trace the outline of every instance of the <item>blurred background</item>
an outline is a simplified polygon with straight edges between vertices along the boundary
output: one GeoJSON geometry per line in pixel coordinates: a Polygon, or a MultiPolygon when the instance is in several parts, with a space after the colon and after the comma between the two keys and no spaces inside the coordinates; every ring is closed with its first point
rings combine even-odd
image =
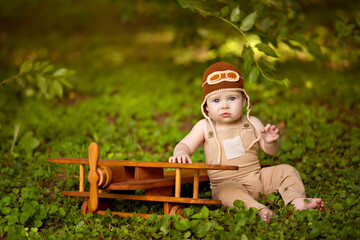
{"type": "Polygon", "coordinates": [[[298,1],[252,1],[248,2],[236,1],[177,1],[166,2],[150,0],[146,1],[66,1],[46,1],[36,0],[20,1],[16,0],[11,2],[1,1],[1,75],[3,79],[15,74],[18,67],[27,60],[42,61],[46,60],[67,67],[97,69],[118,68],[126,64],[164,60],[177,65],[197,64],[227,58],[242,63],[235,59],[241,57],[245,41],[242,35],[228,23],[203,12],[220,15],[236,26],[251,12],[258,11],[255,26],[248,34],[248,41],[253,45],[261,39],[264,43],[271,42],[277,49],[281,63],[292,60],[312,63],[322,56],[320,65],[324,65],[330,69],[341,70],[354,69],[358,61],[359,29],[358,2],[334,0],[329,1],[313,0],[305,3],[298,1]],[[237,9],[239,10],[238,19],[231,12],[237,9]]]}
{"type": "MultiPolygon", "coordinates": [[[[0,129],[2,133],[3,151],[13,153],[21,137],[37,135],[36,146],[55,140],[55,135],[67,138],[77,132],[86,137],[111,142],[103,139],[104,124],[125,129],[147,125],[139,120],[150,119],[162,124],[172,119],[176,131],[188,131],[201,116],[199,109],[202,95],[200,81],[203,71],[212,63],[218,61],[228,61],[240,67],[245,79],[245,87],[250,93],[253,103],[259,105],[253,111],[265,120],[280,123],[280,127],[285,128],[287,117],[291,117],[296,110],[279,113],[270,108],[290,101],[311,105],[315,99],[320,107],[340,110],[336,117],[340,119],[349,118],[357,127],[359,92],[359,64],[360,20],[356,1],[321,0],[303,1],[156,1],[97,1],[93,0],[75,1],[52,1],[29,0],[25,1],[1,1],[0,16],[0,58],[1,100],[0,129]],[[46,117],[37,112],[43,107],[54,109],[46,117]],[[69,114],[66,122],[64,112],[70,111],[75,106],[74,113],[69,114]],[[55,127],[49,119],[54,119],[59,116],[55,127]],[[257,47],[260,42],[266,45],[267,49],[257,47]]],[[[168,145],[165,149],[169,152],[171,144],[167,138],[160,145],[168,145]]],[[[179,139],[179,135],[174,133],[172,140],[179,139]]]]}
{"type": "Polygon", "coordinates": [[[306,119],[298,110],[299,104],[318,113],[325,110],[338,111],[328,117],[333,120],[338,119],[350,127],[358,127],[359,97],[359,52],[360,32],[359,3],[352,1],[234,1],[158,1],[154,0],[142,1],[69,1],[14,0],[10,2],[1,1],[0,16],[0,92],[0,126],[2,142],[2,151],[16,157],[25,149],[31,155],[35,149],[56,155],[83,154],[81,148],[92,140],[104,142],[104,152],[111,157],[138,157],[143,159],[145,154],[150,154],[149,158],[160,160],[169,155],[174,144],[202,117],[199,108],[202,95],[200,83],[203,71],[212,63],[218,61],[228,61],[238,66],[244,75],[245,87],[254,103],[253,113],[263,120],[278,124],[286,137],[285,129],[299,125],[288,121],[298,114],[302,122],[306,119]],[[123,147],[118,143],[126,141],[123,147]]]}
{"type": "MultiPolygon", "coordinates": [[[[2,155],[0,181],[0,236],[50,236],[55,239],[65,232],[64,239],[70,236],[89,237],[88,222],[93,220],[83,219],[80,210],[80,202],[60,195],[62,190],[74,190],[78,188],[77,167],[46,163],[47,157],[87,157],[88,144],[92,141],[99,142],[101,159],[126,159],[146,161],[167,161],[175,145],[202,117],[200,107],[202,100],[201,78],[204,71],[210,64],[219,61],[227,61],[237,65],[243,74],[245,88],[251,98],[252,113],[263,121],[275,124],[280,128],[282,145],[279,155],[267,156],[260,152],[261,162],[272,164],[287,163],[296,167],[301,174],[309,197],[322,197],[326,204],[327,213],[307,213],[294,215],[291,225],[278,195],[266,200],[279,215],[279,225],[259,237],[271,236],[276,239],[283,237],[290,239],[306,237],[358,238],[359,201],[360,95],[360,1],[326,0],[293,1],[285,0],[229,0],[195,1],[183,0],[173,1],[151,0],[11,0],[0,0],[0,150],[2,155]]],[[[115,225],[93,225],[93,236],[109,237],[110,232],[124,231],[115,225]]],[[[203,147],[191,157],[194,162],[204,162],[203,147]]],[[[209,198],[210,193],[208,189],[203,194],[209,198]]],[[[139,213],[143,207],[135,208],[139,213]]]]}

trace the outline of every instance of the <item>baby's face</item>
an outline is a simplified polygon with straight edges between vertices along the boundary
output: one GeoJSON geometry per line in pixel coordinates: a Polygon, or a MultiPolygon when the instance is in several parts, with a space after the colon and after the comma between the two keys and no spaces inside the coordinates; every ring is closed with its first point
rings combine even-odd
{"type": "Polygon", "coordinates": [[[241,117],[242,111],[243,106],[244,108],[245,100],[241,92],[237,91],[226,91],[222,92],[216,93],[212,95],[207,99],[206,104],[207,104],[206,109],[210,118],[216,122],[225,124],[227,123],[231,123],[237,120],[241,117]]]}

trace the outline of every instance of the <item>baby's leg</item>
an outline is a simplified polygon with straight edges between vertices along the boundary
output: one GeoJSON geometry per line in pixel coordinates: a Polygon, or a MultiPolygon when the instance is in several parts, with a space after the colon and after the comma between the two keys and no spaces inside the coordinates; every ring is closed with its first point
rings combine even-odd
{"type": "Polygon", "coordinates": [[[259,209],[259,214],[260,218],[268,223],[270,223],[271,217],[274,213],[263,205],[258,202],[250,195],[245,187],[240,183],[227,181],[229,182],[224,182],[220,184],[212,190],[212,195],[213,199],[220,200],[225,207],[233,206],[233,202],[236,200],[241,200],[245,203],[245,207],[249,208],[252,207],[259,209]]]}
{"type": "Polygon", "coordinates": [[[289,165],[285,164],[281,164],[276,166],[263,168],[260,172],[261,178],[264,188],[264,194],[268,195],[267,194],[275,192],[279,192],[281,195],[286,205],[292,203],[297,210],[302,210],[310,208],[318,208],[322,209],[324,204],[320,198],[306,198],[305,191],[302,181],[298,172],[295,168],[289,165]]]}
{"type": "Polygon", "coordinates": [[[212,190],[212,198],[218,200],[220,200],[225,207],[228,207],[233,206],[233,202],[236,200],[242,200],[247,208],[254,207],[258,209],[266,208],[265,207],[265,206],[256,201],[248,192],[246,188],[240,183],[236,182],[226,181],[228,182],[223,182],[217,186],[212,190]]]}

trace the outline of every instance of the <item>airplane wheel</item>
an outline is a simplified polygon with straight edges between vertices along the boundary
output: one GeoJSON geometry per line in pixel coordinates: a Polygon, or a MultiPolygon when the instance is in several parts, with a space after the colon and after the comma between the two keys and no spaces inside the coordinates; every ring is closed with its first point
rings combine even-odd
{"type": "Polygon", "coordinates": [[[183,209],[186,207],[183,205],[174,205],[171,209],[169,213],[170,215],[175,214],[183,215],[183,209]]]}

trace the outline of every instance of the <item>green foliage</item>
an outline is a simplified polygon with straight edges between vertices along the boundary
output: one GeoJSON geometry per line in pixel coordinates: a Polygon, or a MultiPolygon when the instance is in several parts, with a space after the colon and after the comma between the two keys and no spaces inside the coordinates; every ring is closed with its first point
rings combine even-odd
{"type": "Polygon", "coordinates": [[[255,47],[259,49],[257,50],[259,50],[270,56],[278,58],[279,57],[276,53],[271,47],[266,44],[262,43],[258,43],[255,47]]]}
{"type": "Polygon", "coordinates": [[[257,11],[254,11],[254,12],[245,17],[241,23],[240,28],[241,31],[244,32],[249,31],[253,26],[255,22],[255,20],[257,16],[257,11]]]}
{"type": "MultiPolygon", "coordinates": [[[[360,191],[357,152],[360,145],[360,130],[356,125],[359,119],[342,114],[338,120],[340,104],[348,102],[350,108],[342,110],[348,112],[358,99],[354,98],[351,90],[342,85],[348,74],[338,78],[332,78],[334,73],[326,73],[326,79],[333,79],[333,86],[326,88],[321,87],[324,73],[303,75],[308,81],[318,82],[314,90],[298,84],[301,94],[295,94],[293,90],[276,89],[262,90],[262,94],[258,94],[258,89],[248,89],[250,96],[254,96],[254,114],[262,117],[266,121],[285,124],[287,128],[282,130],[282,151],[276,156],[259,155],[263,162],[273,164],[290,163],[300,171],[309,197],[322,197],[326,204],[326,211],[309,210],[297,212],[290,206],[285,206],[279,194],[264,196],[260,201],[276,212],[272,225],[267,226],[257,215],[257,209],[246,209],[242,201],[236,201],[230,209],[216,206],[190,206],[184,210],[184,219],[177,215],[157,217],[162,211],[161,204],[155,207],[139,202],[135,204],[124,201],[116,206],[117,210],[155,213],[145,220],[136,216],[124,219],[108,214],[104,216],[81,215],[80,208],[81,201],[60,195],[61,191],[77,189],[77,168],[73,166],[56,165],[45,162],[47,156],[87,157],[87,143],[96,138],[99,143],[102,158],[127,159],[154,161],[164,161],[170,156],[173,146],[190,129],[179,130],[189,114],[197,119],[201,117],[197,108],[193,109],[192,94],[197,83],[192,87],[180,89],[180,98],[176,97],[171,89],[176,89],[177,82],[167,81],[168,76],[148,62],[147,67],[141,66],[142,72],[152,68],[157,75],[158,85],[148,86],[151,75],[141,78],[136,75],[131,76],[138,81],[136,91],[141,91],[135,99],[133,92],[116,89],[113,95],[109,96],[105,87],[101,93],[88,93],[89,98],[75,105],[63,105],[59,103],[56,108],[46,107],[43,101],[34,101],[23,104],[18,113],[29,116],[24,124],[24,134],[19,133],[20,143],[14,147],[15,156],[7,152],[12,142],[12,134],[1,134],[4,143],[2,149],[5,153],[0,176],[1,212],[0,229],[3,235],[9,237],[16,235],[31,238],[58,238],[61,232],[64,239],[96,238],[151,239],[173,238],[190,239],[216,238],[225,239],[249,239],[347,238],[359,238],[358,220],[360,202],[357,197],[360,191]],[[324,91],[332,92],[335,87],[343,100],[339,104],[335,98],[328,101],[332,108],[328,109],[319,105],[324,91]],[[24,149],[27,144],[37,148],[24,149]],[[162,95],[169,101],[160,101],[162,95]],[[87,125],[80,119],[89,119],[87,125]],[[342,90],[349,94],[342,95],[342,90]],[[64,122],[54,121],[59,118],[64,122]],[[41,144],[37,145],[36,138],[41,144]]],[[[123,79],[120,85],[128,90],[131,81],[127,72],[133,72],[140,67],[129,65],[126,71],[115,71],[113,76],[96,80],[113,88],[112,79],[123,79]]],[[[195,159],[203,162],[203,149],[195,153],[195,159]]],[[[210,190],[206,189],[201,193],[202,197],[211,195],[210,190]]],[[[183,71],[173,67],[170,72],[183,71]]],[[[201,91],[194,96],[201,97],[201,91]]],[[[307,70],[305,65],[300,71],[307,70]]],[[[14,100],[9,96],[10,103],[14,100]]]]}
{"type": "Polygon", "coordinates": [[[49,62],[40,62],[26,61],[20,66],[20,70],[18,74],[10,78],[4,80],[0,82],[0,86],[4,84],[8,84],[13,81],[17,81],[15,82],[24,89],[25,95],[29,97],[35,95],[39,98],[43,97],[47,99],[52,99],[56,97],[63,98],[63,91],[64,86],[71,88],[70,83],[66,79],[74,74],[74,70],[69,70],[65,68],[61,68],[56,70],[53,65],[49,64],[49,62]]]}
{"type": "Polygon", "coordinates": [[[263,78],[272,82],[288,87],[289,83],[288,77],[278,81],[279,76],[276,72],[276,60],[272,58],[284,57],[276,52],[286,54],[283,50],[285,47],[295,52],[301,51],[305,54],[310,52],[312,58],[319,64],[326,58],[330,59],[341,58],[345,59],[354,63],[358,63],[356,55],[359,55],[360,23],[358,13],[353,8],[352,4],[341,6],[345,8],[335,13],[327,12],[327,5],[325,0],[316,6],[311,5],[311,8],[319,8],[316,12],[317,18],[310,16],[307,4],[300,2],[290,2],[286,0],[278,1],[218,1],[182,0],[180,5],[184,8],[195,9],[198,13],[204,17],[212,16],[224,22],[235,29],[240,33],[237,37],[242,43],[242,47],[241,59],[247,66],[244,72],[246,79],[251,78],[252,82],[257,79],[254,70],[256,67],[263,78]],[[330,16],[337,15],[334,21],[319,26],[313,23],[319,18],[323,17],[328,21],[326,14],[330,16]],[[331,53],[338,42],[341,43],[341,48],[347,51],[351,48],[352,53],[343,54],[338,51],[336,57],[331,53]],[[256,48],[266,55],[260,55],[255,52],[256,48]],[[332,27],[336,29],[336,35],[334,35],[332,27]]]}

